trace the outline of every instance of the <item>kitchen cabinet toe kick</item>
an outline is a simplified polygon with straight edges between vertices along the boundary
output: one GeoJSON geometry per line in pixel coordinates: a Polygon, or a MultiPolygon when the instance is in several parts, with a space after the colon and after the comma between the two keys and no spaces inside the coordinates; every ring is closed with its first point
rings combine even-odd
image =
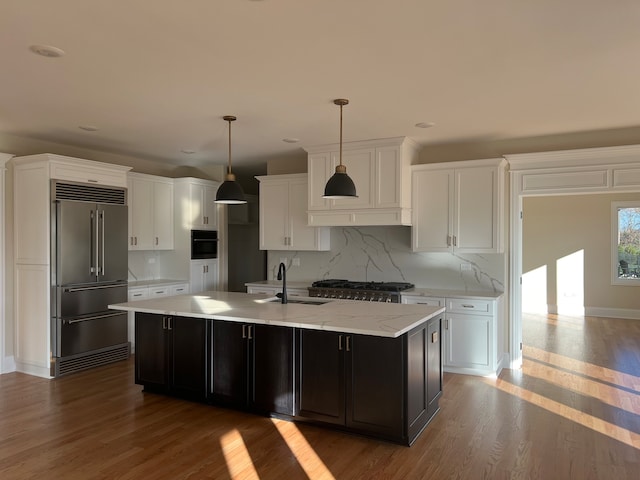
{"type": "Polygon", "coordinates": [[[136,312],[136,329],[135,382],[143,386],[143,392],[159,393],[297,422],[311,424],[410,446],[437,414],[442,393],[442,352],[441,339],[442,314],[430,318],[399,337],[394,338],[277,326],[136,312]]]}

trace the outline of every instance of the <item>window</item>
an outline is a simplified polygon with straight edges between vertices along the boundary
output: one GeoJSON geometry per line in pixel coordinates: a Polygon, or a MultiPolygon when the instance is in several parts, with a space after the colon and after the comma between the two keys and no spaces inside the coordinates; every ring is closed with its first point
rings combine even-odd
{"type": "Polygon", "coordinates": [[[612,284],[621,285],[640,285],[640,202],[612,202],[612,284]]]}

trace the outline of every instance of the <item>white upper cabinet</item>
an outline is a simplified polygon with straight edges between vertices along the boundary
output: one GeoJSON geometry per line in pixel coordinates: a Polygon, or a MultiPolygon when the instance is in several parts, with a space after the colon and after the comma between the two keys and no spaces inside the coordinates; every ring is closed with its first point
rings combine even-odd
{"type": "Polygon", "coordinates": [[[308,227],[307,222],[307,201],[308,191],[307,174],[292,174],[288,175],[277,175],[256,177],[260,182],[259,212],[260,238],[260,250],[329,250],[330,244],[330,233],[327,227],[308,227]]]}
{"type": "Polygon", "coordinates": [[[407,225],[411,225],[411,165],[417,159],[418,151],[416,144],[405,136],[386,139],[344,143],[342,161],[356,187],[358,198],[329,200],[322,198],[327,181],[335,173],[335,168],[339,163],[339,145],[335,144],[308,148],[308,224],[317,226],[407,225]]]}
{"type": "Polygon", "coordinates": [[[177,208],[181,209],[180,215],[184,223],[183,228],[189,230],[193,229],[198,230],[217,230],[217,205],[215,202],[216,193],[219,186],[219,182],[188,177],[175,180],[176,194],[180,200],[177,208]]]}
{"type": "Polygon", "coordinates": [[[412,190],[412,215],[413,219],[412,234],[412,251],[475,253],[501,253],[504,247],[504,194],[506,161],[501,158],[495,159],[435,164],[417,165],[413,167],[412,190]]]}
{"type": "Polygon", "coordinates": [[[173,207],[173,179],[136,173],[130,173],[128,177],[129,199],[129,250],[170,250],[174,248],[173,228],[174,224],[173,207]]]}

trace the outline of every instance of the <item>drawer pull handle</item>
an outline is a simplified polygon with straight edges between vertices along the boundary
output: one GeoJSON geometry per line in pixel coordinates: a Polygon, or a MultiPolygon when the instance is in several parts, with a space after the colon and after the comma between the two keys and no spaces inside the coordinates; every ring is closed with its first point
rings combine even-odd
{"type": "Polygon", "coordinates": [[[474,305],[467,304],[463,304],[462,307],[465,308],[475,308],[474,305]]]}

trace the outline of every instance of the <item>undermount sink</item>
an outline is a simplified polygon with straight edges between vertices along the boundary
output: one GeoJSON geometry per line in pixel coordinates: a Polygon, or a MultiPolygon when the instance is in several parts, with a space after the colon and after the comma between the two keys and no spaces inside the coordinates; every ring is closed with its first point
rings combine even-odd
{"type": "MultiPolygon", "coordinates": [[[[292,298],[288,299],[287,303],[292,304],[316,305],[322,305],[328,303],[328,301],[319,300],[301,299],[290,299],[292,298]]],[[[279,298],[275,298],[267,301],[269,303],[282,303],[282,300],[279,298]]]]}

